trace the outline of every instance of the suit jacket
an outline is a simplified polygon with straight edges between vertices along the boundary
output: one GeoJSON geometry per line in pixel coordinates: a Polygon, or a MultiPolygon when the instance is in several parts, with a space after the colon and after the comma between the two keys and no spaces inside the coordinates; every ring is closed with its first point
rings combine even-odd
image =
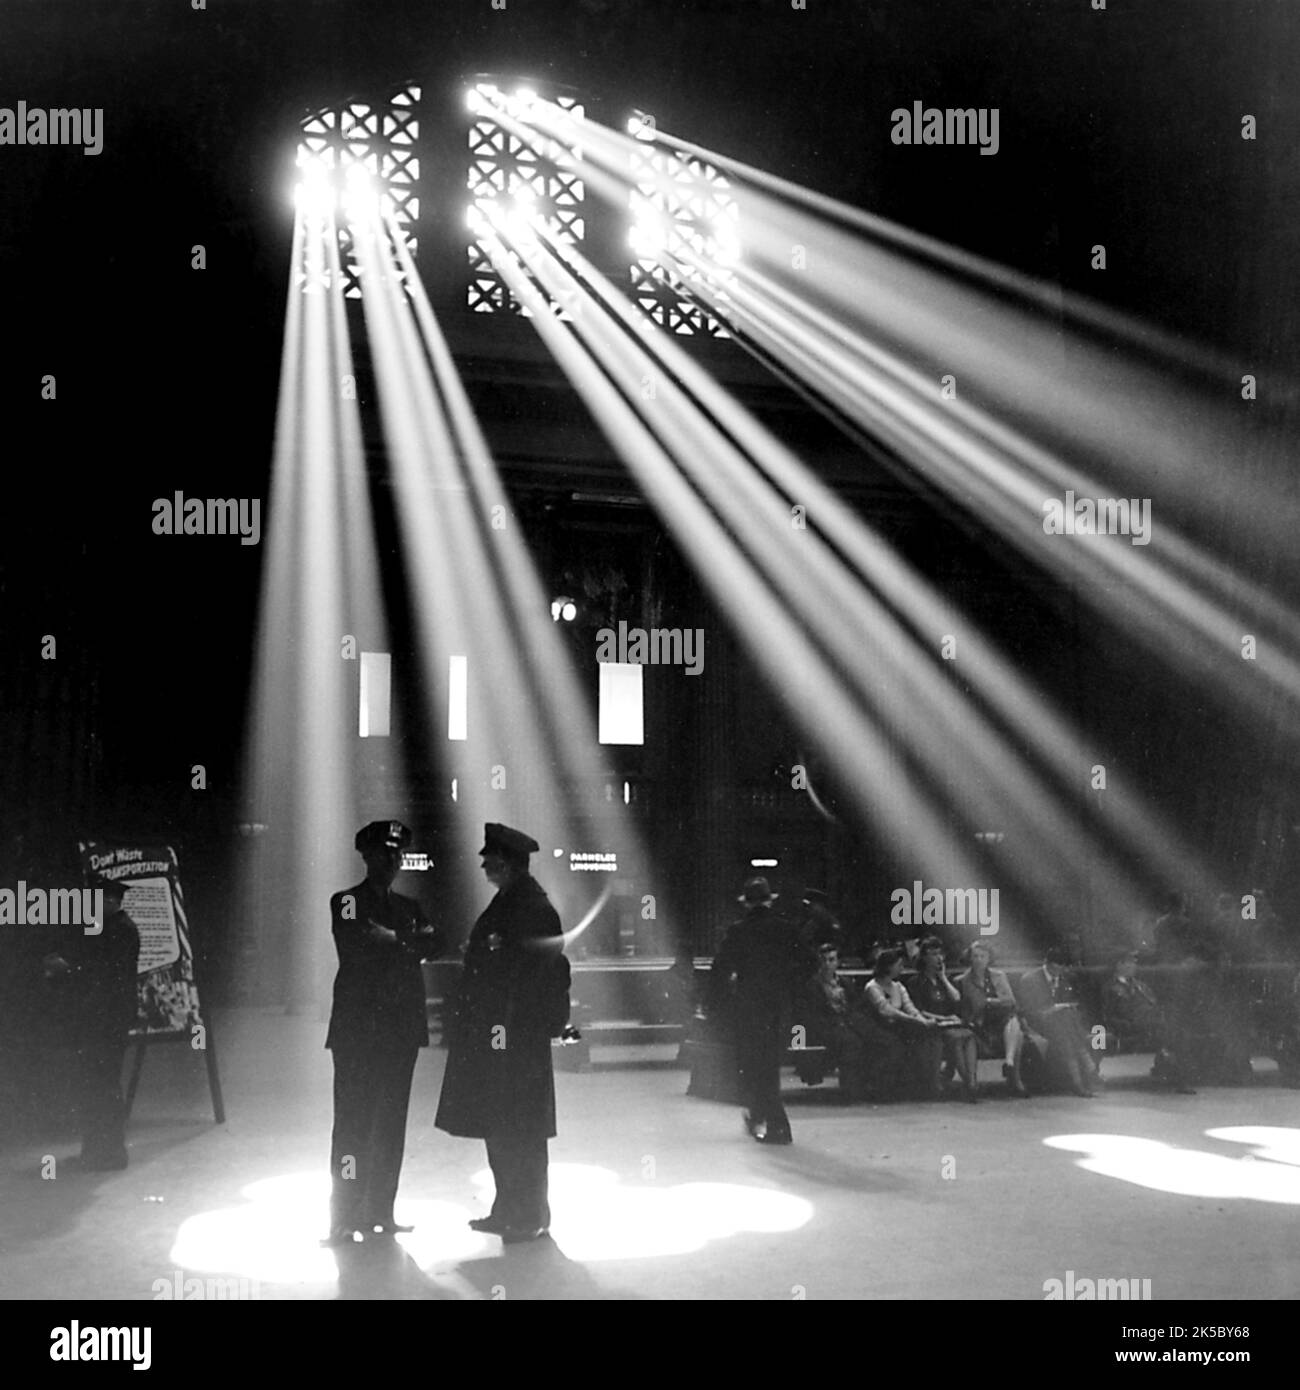
{"type": "Polygon", "coordinates": [[[1015,986],[1015,993],[1021,1008],[1035,1028],[1041,1028],[1044,1017],[1055,1003],[1077,1003],[1077,998],[1065,972],[1061,971],[1055,991],[1044,967],[1023,973],[1015,986]]]}
{"type": "Polygon", "coordinates": [[[793,923],[781,913],[769,907],[755,907],[733,923],[711,967],[711,994],[716,1004],[733,1000],[738,1018],[782,1018],[790,1009],[801,979],[811,972],[811,966],[793,923]]]}
{"type": "Polygon", "coordinates": [[[992,990],[991,994],[977,985],[973,971],[968,970],[954,981],[961,993],[961,1012],[964,1019],[977,1025],[982,1022],[986,1011],[991,1003],[1007,1005],[1014,1011],[1018,1003],[1004,972],[989,966],[986,975],[987,984],[992,990]]]}
{"type": "Polygon", "coordinates": [[[449,1052],[435,1124],[441,1129],[462,1137],[493,1138],[554,1137],[556,1128],[551,1042],[567,976],[560,920],[542,887],[526,873],[500,889],[476,922],[466,946],[460,994],[448,1034],[449,1052]],[[500,945],[493,950],[488,937],[499,935],[500,945]]]}
{"type": "Polygon", "coordinates": [[[340,960],[333,991],[333,1007],[325,1047],[332,1049],[395,1050],[427,1046],[428,1038],[425,990],[420,963],[422,956],[435,954],[435,941],[417,939],[415,933],[428,923],[418,902],[397,892],[380,893],[365,881],[331,897],[332,932],[340,960]],[[399,942],[375,941],[370,932],[374,924],[396,931],[399,942]]]}

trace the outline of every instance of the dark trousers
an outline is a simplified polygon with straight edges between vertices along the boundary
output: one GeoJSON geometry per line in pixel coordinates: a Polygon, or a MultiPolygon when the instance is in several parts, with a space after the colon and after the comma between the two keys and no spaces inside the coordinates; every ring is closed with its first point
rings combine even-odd
{"type": "Polygon", "coordinates": [[[549,1228],[551,1219],[548,1197],[548,1140],[539,1136],[490,1137],[485,1141],[488,1160],[494,1179],[496,1191],[491,1217],[502,1224],[524,1229],[549,1228]]]}
{"type": "Polygon", "coordinates": [[[737,1048],[742,1101],[748,1112],[751,1125],[766,1123],[769,1132],[777,1133],[789,1131],[789,1121],[780,1097],[780,1072],[786,1038],[777,1018],[742,1018],[738,1019],[737,1048]]]}
{"type": "Polygon", "coordinates": [[[367,1230],[375,1225],[391,1223],[403,1157],[411,1081],[418,1050],[414,1047],[394,1050],[334,1049],[334,1121],[331,1150],[331,1229],[336,1231],[354,1229],[367,1230]]]}
{"type": "Polygon", "coordinates": [[[78,1049],[79,1076],[83,1157],[93,1160],[109,1160],[124,1159],[126,1153],[125,1138],[126,1112],[121,1082],[126,1042],[111,1040],[84,1043],[78,1049]]]}

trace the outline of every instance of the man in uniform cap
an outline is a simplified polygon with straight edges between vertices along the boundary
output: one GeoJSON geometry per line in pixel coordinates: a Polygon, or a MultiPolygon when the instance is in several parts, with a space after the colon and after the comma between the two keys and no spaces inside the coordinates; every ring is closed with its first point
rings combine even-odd
{"type": "Polygon", "coordinates": [[[490,822],[481,851],[485,875],[498,891],[474,926],[466,946],[461,991],[449,1043],[449,1051],[436,1125],[452,1135],[484,1139],[496,1189],[491,1215],[469,1222],[475,1229],[500,1235],[507,1242],[533,1240],[545,1234],[550,1224],[547,1141],[556,1134],[551,1042],[567,1024],[569,974],[559,918],[545,893],[529,872],[528,856],[540,846],[523,832],[490,822]]]}
{"type": "Polygon", "coordinates": [[[420,960],[436,953],[436,935],[416,901],[391,890],[412,832],[401,822],[375,820],[358,831],[354,842],[368,870],[363,882],[330,898],[332,930],[340,961],[326,1046],[334,1057],[334,1122],[331,1151],[332,1195],[328,1245],[347,1245],[359,1234],[391,1235],[406,1228],[395,1225],[393,1207],[402,1162],[411,1082],[418,1049],[428,1044],[425,993],[420,960]]]}

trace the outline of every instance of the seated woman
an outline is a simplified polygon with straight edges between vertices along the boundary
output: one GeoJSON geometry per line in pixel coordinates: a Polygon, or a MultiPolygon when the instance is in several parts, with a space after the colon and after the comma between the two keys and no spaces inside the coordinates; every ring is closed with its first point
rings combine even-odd
{"type": "Polygon", "coordinates": [[[977,1050],[975,1035],[971,1028],[962,1025],[959,1017],[961,993],[947,977],[942,940],[931,935],[920,942],[918,958],[918,973],[909,992],[912,1001],[923,1014],[935,1020],[940,1029],[940,1039],[944,1062],[956,1068],[962,1082],[964,1099],[972,1103],[978,1101],[977,1050]]]}
{"type": "Polygon", "coordinates": [[[994,955],[992,947],[980,939],[971,944],[968,955],[970,968],[955,981],[960,993],[961,1016],[974,1033],[979,1056],[992,1057],[1005,1056],[1003,1074],[1012,1095],[1023,1098],[1029,1094],[1021,1079],[1021,1060],[1025,1037],[1018,1015],[1015,997],[1004,971],[993,969],[994,955]]]}
{"type": "Polygon", "coordinates": [[[905,965],[902,952],[890,949],[878,953],[873,977],[865,989],[861,1017],[865,1024],[870,1073],[870,1091],[874,1099],[903,1093],[933,1100],[941,1095],[940,1073],[942,1050],[937,1022],[917,1009],[899,979],[905,965]]]}

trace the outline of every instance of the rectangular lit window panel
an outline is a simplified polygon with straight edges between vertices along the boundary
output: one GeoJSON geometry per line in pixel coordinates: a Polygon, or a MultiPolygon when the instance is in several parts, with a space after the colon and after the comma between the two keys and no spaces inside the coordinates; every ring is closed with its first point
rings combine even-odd
{"type": "MultiPolygon", "coordinates": [[[[345,210],[338,204],[349,173],[356,166],[368,172],[404,234],[413,255],[419,250],[414,230],[420,214],[419,116],[421,91],[418,85],[401,86],[382,102],[353,101],[313,112],[301,122],[297,162],[300,178],[329,193],[329,204],[336,217],[340,267],[345,297],[359,300],[361,272],[345,210]]],[[[294,268],[299,289],[328,288],[329,271],[294,268]]]]}
{"type": "MultiPolygon", "coordinates": [[[[585,188],[577,165],[582,156],[580,137],[585,108],[571,97],[559,96],[552,102],[525,90],[506,93],[491,82],[479,82],[468,93],[473,117],[468,133],[469,155],[467,186],[473,211],[490,219],[492,209],[535,217],[557,241],[576,246],[585,238],[585,188]],[[536,107],[542,100],[559,129],[541,128],[536,107]],[[520,124],[511,128],[501,122],[502,115],[520,124]]],[[[469,274],[466,303],[472,312],[530,314],[519,304],[493,262],[486,239],[476,235],[468,243],[469,274]]],[[[562,304],[554,310],[562,320],[570,316],[562,304]]]]}
{"type": "Polygon", "coordinates": [[[391,655],[387,653],[367,652],[360,653],[360,694],[359,737],[389,737],[391,729],[391,655]]]}
{"type": "Polygon", "coordinates": [[[730,269],[740,259],[739,210],[726,178],[711,164],[655,142],[653,123],[642,123],[632,130],[637,143],[633,149],[630,242],[637,256],[630,267],[633,298],[653,323],[675,334],[728,338],[728,330],[694,292],[707,282],[720,308],[728,303],[726,290],[736,283],[730,269]]]}
{"type": "Polygon", "coordinates": [[[612,745],[644,745],[642,665],[638,664],[601,662],[599,666],[599,701],[598,734],[600,743],[612,745]]]}
{"type": "Polygon", "coordinates": [[[454,741],[467,741],[468,711],[468,661],[466,655],[450,655],[449,661],[448,730],[448,739],[454,741]]]}

